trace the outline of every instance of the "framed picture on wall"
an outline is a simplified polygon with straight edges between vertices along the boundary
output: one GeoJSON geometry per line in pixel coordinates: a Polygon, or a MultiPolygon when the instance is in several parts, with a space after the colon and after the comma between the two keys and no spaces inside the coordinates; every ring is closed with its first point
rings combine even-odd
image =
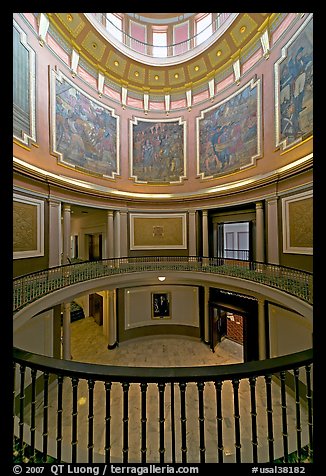
{"type": "Polygon", "coordinates": [[[152,319],[169,319],[171,318],[170,311],[171,302],[170,293],[152,293],[152,319]]]}

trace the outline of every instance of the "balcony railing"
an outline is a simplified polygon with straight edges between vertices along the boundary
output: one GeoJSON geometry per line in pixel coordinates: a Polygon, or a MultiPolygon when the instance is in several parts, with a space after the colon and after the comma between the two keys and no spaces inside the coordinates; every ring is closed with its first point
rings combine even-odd
{"type": "MultiPolygon", "coordinates": [[[[299,462],[306,458],[311,462],[313,453],[312,349],[271,359],[230,365],[191,367],[160,367],[128,367],[91,364],[52,358],[13,348],[14,371],[13,384],[13,430],[16,461],[36,463],[40,455],[42,462],[94,463],[165,463],[290,462],[294,452],[299,462]]],[[[237,260],[202,257],[128,257],[91,262],[82,262],[49,269],[19,277],[14,280],[14,313],[30,302],[59,289],[83,281],[105,276],[143,271],[181,271],[202,272],[247,279],[274,287],[312,303],[312,274],[275,265],[237,260]]]]}
{"type": "Polygon", "coordinates": [[[96,261],[88,261],[51,268],[15,278],[13,282],[13,311],[17,312],[28,304],[52,292],[70,285],[102,277],[146,271],[180,271],[203,272],[218,275],[234,277],[256,282],[278,289],[297,297],[311,304],[313,303],[313,282],[312,273],[281,266],[251,261],[247,261],[222,258],[213,258],[193,256],[169,257],[131,257],[107,259],[96,261]]]}
{"type": "Polygon", "coordinates": [[[39,452],[43,462],[90,463],[95,462],[156,463],[290,462],[290,454],[295,452],[299,461],[303,458],[304,450],[308,449],[308,460],[312,459],[313,431],[312,390],[311,382],[312,350],[266,360],[239,364],[199,367],[154,368],[110,366],[59,360],[14,349],[14,429],[17,460],[34,462],[39,452]]]}
{"type": "Polygon", "coordinates": [[[203,43],[202,38],[207,38],[216,39],[219,34],[219,30],[225,25],[228,19],[232,18],[236,15],[232,13],[218,13],[216,17],[212,19],[211,23],[199,32],[183,41],[164,45],[155,45],[152,43],[135,38],[113,23],[107,15],[107,13],[92,13],[87,15],[95,20],[102,28],[111,41],[125,46],[134,52],[139,53],[145,56],[154,58],[171,57],[178,57],[192,50],[203,43]]]}

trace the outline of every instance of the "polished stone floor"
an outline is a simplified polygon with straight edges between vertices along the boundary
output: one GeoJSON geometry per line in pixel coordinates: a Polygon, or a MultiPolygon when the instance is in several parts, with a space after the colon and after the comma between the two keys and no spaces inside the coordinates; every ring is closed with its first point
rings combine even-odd
{"type": "MultiPolygon", "coordinates": [[[[157,367],[166,367],[222,365],[242,362],[242,346],[225,339],[217,346],[214,353],[199,339],[184,337],[146,337],[128,341],[109,351],[101,328],[91,317],[72,323],[71,350],[73,360],[77,361],[110,365],[157,367]]],[[[87,380],[79,379],[78,384],[78,452],[78,463],[88,462],[89,420],[94,422],[93,449],[95,462],[104,462],[107,435],[105,425],[110,428],[110,462],[123,462],[124,436],[128,435],[128,462],[133,463],[141,462],[142,411],[140,383],[131,383],[128,392],[128,420],[124,419],[124,394],[121,382],[113,382],[110,393],[110,415],[108,420],[106,413],[107,396],[103,381],[96,381],[94,389],[94,417],[90,419],[89,403],[90,397],[87,380]]],[[[232,381],[223,382],[221,399],[223,450],[224,462],[235,462],[237,441],[235,427],[239,423],[241,443],[241,462],[252,462],[252,421],[249,379],[242,379],[239,386],[239,419],[235,418],[234,395],[232,381]]],[[[268,425],[266,383],[264,377],[258,377],[256,384],[256,410],[259,462],[269,461],[269,437],[273,436],[274,460],[282,455],[283,445],[282,411],[280,387],[276,381],[272,380],[272,429],[268,425]]],[[[177,382],[172,388],[168,383],[164,389],[164,433],[165,462],[172,462],[172,428],[174,428],[176,462],[181,462],[182,433],[180,389],[177,382]]],[[[195,382],[188,382],[186,387],[185,402],[187,463],[200,463],[199,391],[195,382]]],[[[147,462],[156,463],[160,461],[160,403],[157,383],[149,383],[146,392],[146,446],[147,462]]],[[[217,400],[214,382],[205,382],[203,395],[204,407],[204,441],[206,462],[217,462],[218,435],[217,430],[217,400]]],[[[72,427],[73,415],[72,380],[65,378],[63,388],[63,460],[68,462],[71,457],[72,427]]],[[[57,421],[57,383],[50,384],[48,420],[48,454],[56,455],[57,421]]],[[[297,430],[296,407],[293,395],[287,393],[287,424],[289,451],[295,451],[297,442],[297,430]]],[[[43,418],[44,414],[42,395],[37,398],[36,425],[36,439],[42,449],[43,418]]],[[[307,410],[301,401],[300,411],[301,427],[300,435],[303,446],[307,441],[307,410]]],[[[25,424],[30,417],[30,408],[26,407],[25,424]]]]}

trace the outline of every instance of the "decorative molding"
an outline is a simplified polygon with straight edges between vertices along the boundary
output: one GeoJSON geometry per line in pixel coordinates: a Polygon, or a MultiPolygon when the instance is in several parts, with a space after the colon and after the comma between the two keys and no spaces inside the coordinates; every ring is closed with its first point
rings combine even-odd
{"type": "Polygon", "coordinates": [[[18,259],[44,256],[44,201],[27,196],[14,193],[13,198],[13,258],[18,259]]]}
{"type": "Polygon", "coordinates": [[[292,195],[282,198],[282,223],[283,245],[283,252],[286,253],[313,255],[313,249],[313,191],[309,190],[298,194],[292,195]]]}

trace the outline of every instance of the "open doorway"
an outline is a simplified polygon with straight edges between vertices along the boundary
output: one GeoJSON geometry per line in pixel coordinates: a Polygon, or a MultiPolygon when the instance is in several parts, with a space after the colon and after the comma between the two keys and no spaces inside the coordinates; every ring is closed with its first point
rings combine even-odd
{"type": "Polygon", "coordinates": [[[244,221],[242,222],[238,222],[218,223],[217,230],[216,242],[214,245],[214,256],[221,258],[225,258],[249,261],[252,260],[253,239],[252,234],[252,221],[244,221]]]}
{"type": "Polygon", "coordinates": [[[215,288],[210,288],[209,314],[210,330],[210,346],[212,351],[215,352],[221,342],[225,339],[233,342],[242,347],[243,362],[245,362],[258,359],[258,307],[256,299],[242,294],[215,288]]]}

